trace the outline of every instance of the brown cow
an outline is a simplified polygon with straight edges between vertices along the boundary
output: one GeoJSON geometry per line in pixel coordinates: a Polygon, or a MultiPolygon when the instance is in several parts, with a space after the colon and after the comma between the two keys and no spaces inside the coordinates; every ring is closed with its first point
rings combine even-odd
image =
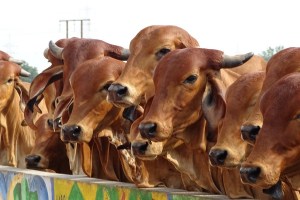
{"type": "Polygon", "coordinates": [[[265,76],[265,71],[261,72],[256,72],[250,73],[243,75],[236,80],[227,90],[225,99],[226,103],[226,110],[225,115],[220,128],[218,135],[217,142],[212,148],[209,153],[210,161],[212,165],[216,166],[232,168],[239,166],[242,161],[244,160],[251,149],[251,146],[246,142],[242,140],[241,135],[240,129],[242,124],[246,121],[251,113],[252,113],[258,99],[262,86],[265,76]]]}
{"type": "Polygon", "coordinates": [[[144,137],[144,141],[139,138],[132,142],[132,151],[140,156],[148,157],[148,155],[154,157],[159,154],[163,155],[176,166],[177,169],[183,174],[187,174],[196,183],[198,188],[210,192],[229,195],[232,198],[249,198],[272,199],[268,195],[263,194],[262,190],[257,190],[241,183],[238,170],[224,170],[219,168],[213,167],[209,164],[208,153],[212,145],[214,145],[217,137],[219,121],[223,118],[225,110],[224,94],[227,88],[235,79],[238,74],[233,72],[228,69],[224,70],[221,68],[230,68],[242,65],[239,70],[242,72],[242,68],[251,71],[264,69],[264,65],[254,65],[251,60],[252,54],[230,57],[217,50],[197,48],[188,48],[172,51],[160,61],[154,73],[155,93],[153,100],[148,111],[139,125],[140,134],[144,137]],[[142,149],[138,148],[143,145],[142,149]]]}
{"type": "Polygon", "coordinates": [[[60,118],[63,111],[70,102],[72,96],[71,87],[70,89],[69,79],[74,70],[82,63],[85,61],[92,59],[100,58],[104,56],[109,56],[121,60],[127,60],[129,54],[129,50],[117,45],[110,44],[101,40],[96,39],[74,38],[70,41],[69,41],[67,45],[63,48],[58,47],[50,40],[49,47],[52,54],[57,58],[63,59],[64,63],[63,72],[63,88],[60,96],[56,100],[56,107],[54,113],[54,119],[60,118]]]}
{"type": "Polygon", "coordinates": [[[1,95],[0,100],[1,143],[1,159],[0,163],[3,165],[8,165],[16,167],[25,168],[25,156],[30,152],[34,145],[35,137],[34,132],[29,127],[25,127],[21,125],[21,124],[24,119],[23,109],[28,99],[28,92],[25,85],[19,78],[19,76],[28,76],[28,72],[24,72],[24,70],[18,65],[12,62],[6,61],[0,61],[0,78],[1,82],[0,87],[0,91],[1,95]]]}
{"type": "MultiPolygon", "coordinates": [[[[34,111],[34,106],[38,101],[41,95],[54,81],[58,80],[62,81],[60,87],[56,87],[55,103],[53,104],[53,112],[49,114],[54,116],[54,130],[60,130],[59,126],[61,118],[55,116],[60,116],[63,111],[66,110],[71,102],[71,89],[69,85],[69,78],[78,65],[89,59],[98,58],[106,55],[117,58],[122,60],[127,58],[129,51],[122,47],[110,44],[100,40],[93,39],[89,39],[69,38],[64,45],[64,48],[60,48],[58,42],[57,45],[50,41],[49,46],[49,50],[52,56],[59,61],[64,63],[61,66],[60,63],[54,64],[54,67],[50,67],[41,73],[37,82],[30,92],[30,99],[27,108],[29,119],[34,111]]],[[[81,162],[79,158],[74,160],[73,157],[79,153],[74,153],[81,148],[73,148],[72,145],[67,144],[67,149],[68,155],[72,157],[70,165],[74,171],[72,172],[76,174],[83,172],[80,168],[78,164],[72,162],[81,162]]],[[[47,57],[49,58],[50,54],[48,53],[47,57]]]]}
{"type": "MultiPolygon", "coordinates": [[[[279,79],[288,74],[293,72],[300,71],[300,63],[297,61],[300,60],[300,48],[296,47],[291,47],[280,51],[273,56],[271,58],[268,62],[266,72],[266,77],[263,84],[260,96],[262,96],[267,89],[279,79]],[[292,60],[294,62],[289,62],[292,60]]],[[[253,145],[255,143],[255,139],[262,125],[263,118],[261,113],[259,109],[259,100],[256,104],[253,112],[241,128],[242,136],[244,140],[253,145]]]]}
{"type": "MultiPolygon", "coordinates": [[[[263,124],[252,151],[245,161],[241,165],[240,171],[243,182],[249,184],[264,188],[268,188],[276,184],[281,180],[288,181],[293,180],[290,184],[292,188],[299,191],[300,187],[299,176],[300,145],[299,128],[299,117],[300,85],[300,72],[295,72],[285,76],[272,85],[263,95],[260,102],[260,108],[263,118],[263,124]]],[[[293,60],[287,60],[287,62],[293,63],[293,60]]]]}
{"type": "Polygon", "coordinates": [[[62,126],[60,135],[63,142],[80,143],[77,145],[88,144],[87,149],[82,149],[84,157],[82,158],[84,163],[91,162],[89,170],[82,166],[87,175],[94,177],[113,180],[126,181],[126,179],[122,173],[121,168],[121,164],[119,160],[117,150],[112,146],[107,138],[102,138],[98,137],[98,134],[109,134],[110,131],[103,131],[100,127],[98,132],[97,130],[98,122],[110,111],[109,117],[104,125],[114,123],[121,110],[113,107],[114,106],[106,101],[107,89],[108,87],[121,73],[125,63],[121,61],[108,57],[103,57],[86,61],[82,64],[73,72],[70,80],[70,84],[72,88],[72,100],[71,111],[68,115],[67,120],[62,126]],[[92,152],[96,150],[94,155],[92,152]]]}
{"type": "Polygon", "coordinates": [[[5,52],[0,50],[0,60],[8,61],[13,62],[17,64],[21,64],[19,65],[26,63],[24,60],[17,59],[12,57],[8,54],[5,52]]]}
{"type": "Polygon", "coordinates": [[[199,45],[196,39],[193,38],[188,32],[181,28],[176,26],[162,26],[164,25],[157,26],[149,26],[141,30],[130,42],[130,50],[131,54],[129,57],[124,70],[120,77],[109,87],[109,91],[108,100],[118,106],[126,107],[139,104],[153,95],[154,87],[152,78],[153,72],[159,60],[167,53],[175,49],[180,49],[188,47],[198,47],[199,45]]]}
{"type": "Polygon", "coordinates": [[[48,114],[44,114],[39,118],[35,124],[37,128],[36,133],[36,138],[35,145],[28,156],[27,155],[25,159],[26,163],[26,167],[29,169],[41,170],[42,171],[47,171],[66,174],[71,174],[71,172],[67,155],[65,143],[62,142],[60,138],[59,132],[55,132],[53,131],[51,122],[48,114]]]}
{"type": "Polygon", "coordinates": [[[127,150],[122,150],[116,151],[117,147],[128,142],[127,137],[131,123],[123,118],[122,115],[124,109],[116,107],[112,104],[106,101],[107,88],[121,73],[125,63],[106,57],[100,60],[91,60],[88,64],[90,69],[88,70],[82,66],[75,70],[71,77],[70,81],[73,91],[74,100],[72,105],[72,109],[68,121],[62,125],[61,134],[61,139],[65,142],[85,143],[90,144],[96,144],[96,146],[91,148],[98,149],[99,156],[93,154],[92,160],[100,164],[92,163],[92,177],[104,178],[114,180],[134,182],[139,187],[153,187],[162,184],[171,187],[182,188],[181,182],[175,179],[180,179],[180,175],[168,161],[161,159],[153,162],[136,160],[127,150]],[[122,170],[127,179],[121,178],[122,173],[115,170],[121,170],[116,168],[122,163],[122,170]],[[160,166],[165,166],[158,173],[156,169],[160,166]],[[97,176],[102,169],[101,176],[97,176]],[[103,171],[106,177],[102,176],[103,171]],[[94,160],[99,158],[99,162],[94,160]],[[117,160],[113,159],[117,156],[117,160]]]}

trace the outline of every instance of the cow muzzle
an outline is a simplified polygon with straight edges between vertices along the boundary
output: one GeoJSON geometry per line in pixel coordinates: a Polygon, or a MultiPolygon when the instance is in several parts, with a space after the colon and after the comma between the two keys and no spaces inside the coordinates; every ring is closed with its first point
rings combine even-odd
{"type": "Polygon", "coordinates": [[[78,142],[81,135],[82,131],[81,127],[77,125],[64,125],[63,127],[62,125],[61,132],[61,140],[65,142],[78,142]]]}
{"type": "Polygon", "coordinates": [[[269,194],[272,198],[276,200],[280,200],[283,199],[284,193],[282,185],[282,182],[280,181],[279,180],[276,184],[267,189],[263,189],[263,191],[265,194],[269,194]]]}
{"type": "Polygon", "coordinates": [[[149,122],[145,123],[140,123],[138,127],[139,131],[140,131],[141,135],[144,139],[150,139],[155,137],[157,132],[157,124],[152,122],[149,122]]]}
{"type": "Polygon", "coordinates": [[[256,140],[256,136],[258,135],[260,128],[260,126],[250,125],[245,125],[241,127],[241,135],[243,140],[253,145],[254,144],[256,140]]]}
{"type": "MultiPolygon", "coordinates": [[[[118,105],[127,104],[124,101],[124,99],[127,95],[128,97],[128,89],[127,87],[122,85],[118,83],[114,83],[116,84],[111,84],[108,89],[108,101],[109,101],[114,104],[118,105]]],[[[122,107],[126,107],[128,106],[124,106],[122,107]]]]}
{"type": "Polygon", "coordinates": [[[221,166],[223,165],[228,154],[226,150],[222,149],[217,149],[218,148],[214,149],[211,149],[209,153],[209,157],[211,165],[216,166],[221,166]]]}
{"type": "Polygon", "coordinates": [[[245,167],[241,167],[240,169],[240,173],[242,181],[242,182],[250,184],[252,184],[250,183],[254,184],[256,183],[261,172],[261,168],[257,166],[249,166],[245,167]]]}
{"type": "Polygon", "coordinates": [[[148,142],[133,142],[131,145],[131,149],[134,155],[144,155],[146,150],[147,150],[148,144],[148,142]]]}
{"type": "Polygon", "coordinates": [[[40,161],[41,161],[41,156],[37,155],[29,155],[25,157],[26,167],[26,168],[31,169],[37,169],[40,161]]]}

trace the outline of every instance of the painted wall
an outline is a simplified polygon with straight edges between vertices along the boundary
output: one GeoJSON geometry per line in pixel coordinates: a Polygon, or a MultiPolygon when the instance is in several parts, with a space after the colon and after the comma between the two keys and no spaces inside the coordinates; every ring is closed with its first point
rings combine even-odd
{"type": "MultiPolygon", "coordinates": [[[[167,191],[156,191],[139,189],[133,186],[127,187],[123,186],[117,182],[111,182],[107,185],[108,181],[96,181],[92,179],[88,182],[86,176],[81,182],[79,177],[75,181],[66,177],[73,177],[71,176],[60,177],[55,175],[45,176],[41,175],[36,170],[36,175],[32,169],[30,174],[16,171],[5,171],[0,168],[0,200],[55,200],[106,200],[177,200],[182,199],[186,200],[203,199],[210,199],[208,198],[198,197],[190,195],[175,194],[167,191]]],[[[215,195],[213,199],[216,199],[215,195]]]]}

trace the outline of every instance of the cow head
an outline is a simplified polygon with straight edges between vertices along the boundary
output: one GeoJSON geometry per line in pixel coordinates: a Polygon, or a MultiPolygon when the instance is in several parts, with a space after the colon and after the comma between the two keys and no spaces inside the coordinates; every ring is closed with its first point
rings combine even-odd
{"type": "Polygon", "coordinates": [[[25,160],[26,162],[26,167],[30,169],[45,170],[52,170],[58,173],[65,173],[69,174],[71,173],[69,165],[69,161],[67,156],[66,151],[65,143],[61,141],[59,136],[59,132],[53,132],[51,122],[48,118],[48,114],[43,114],[36,122],[36,142],[34,147],[31,151],[30,155],[26,156],[25,160]]]}
{"type": "Polygon", "coordinates": [[[85,62],[76,69],[72,75],[70,81],[73,93],[72,109],[67,118],[66,122],[62,124],[61,133],[61,139],[66,142],[89,142],[91,139],[99,123],[104,120],[105,117],[110,116],[109,121],[103,122],[106,125],[112,123],[122,110],[113,106],[112,104],[106,101],[107,90],[111,83],[120,75],[125,64],[124,62],[108,57],[104,57],[100,59],[93,59],[85,62]]]}
{"type": "Polygon", "coordinates": [[[146,100],[153,95],[154,90],[154,86],[152,78],[154,70],[159,60],[166,54],[175,49],[180,49],[188,47],[195,47],[199,46],[198,42],[186,31],[176,26],[149,26],[140,31],[132,40],[130,44],[130,54],[124,70],[120,77],[109,87],[109,91],[108,100],[117,106],[126,107],[133,105],[137,105],[146,98],[146,100]]]}
{"type": "Polygon", "coordinates": [[[271,86],[269,90],[265,92],[261,99],[260,105],[260,109],[263,116],[263,125],[258,136],[253,149],[245,162],[242,163],[240,170],[242,181],[245,183],[267,188],[276,184],[282,175],[293,173],[293,168],[299,168],[300,150],[300,135],[299,137],[300,125],[300,109],[299,105],[300,97],[300,77],[299,73],[294,73],[284,77],[271,86]]]}
{"type": "Polygon", "coordinates": [[[246,142],[242,140],[240,131],[240,127],[243,122],[247,119],[252,112],[258,100],[259,93],[260,93],[263,81],[265,76],[265,72],[254,72],[243,75],[236,80],[227,90],[226,95],[226,112],[217,138],[217,142],[211,149],[209,153],[210,161],[212,165],[224,167],[237,167],[246,157],[250,148],[250,146],[246,142]]]}
{"type": "Polygon", "coordinates": [[[101,40],[96,39],[76,38],[71,38],[67,45],[63,49],[51,41],[49,43],[49,49],[52,55],[58,59],[62,59],[64,63],[63,74],[63,87],[60,95],[56,98],[55,102],[54,119],[56,120],[62,117],[62,113],[65,111],[66,107],[70,105],[72,100],[72,90],[69,81],[71,75],[77,67],[87,60],[100,58],[106,56],[108,56],[120,60],[127,60],[130,54],[129,50],[120,46],[114,45],[101,40]]]}
{"type": "Polygon", "coordinates": [[[197,48],[185,48],[187,49],[176,50],[170,53],[161,60],[156,69],[154,74],[155,94],[151,105],[149,111],[139,126],[140,133],[145,138],[155,141],[161,141],[167,139],[173,135],[177,135],[204,115],[208,122],[207,127],[209,132],[216,132],[220,119],[224,116],[225,108],[224,94],[225,90],[220,75],[220,69],[226,67],[231,67],[240,65],[244,62],[251,58],[253,54],[248,54],[241,56],[237,56],[233,58],[223,55],[223,52],[216,50],[197,48]]]}
{"type": "MultiPolygon", "coordinates": [[[[10,102],[13,98],[12,99],[12,95],[15,89],[19,92],[20,96],[21,95],[25,95],[28,97],[27,91],[21,83],[19,76],[29,76],[30,74],[23,69],[19,65],[12,62],[6,61],[0,61],[0,72],[1,70],[0,77],[1,82],[0,89],[0,111],[2,112],[10,102]]],[[[26,102],[20,102],[21,106],[22,111],[23,110],[25,106],[26,102]]],[[[29,100],[22,99],[22,96],[21,96],[21,100],[25,100],[25,101],[29,100]]]]}
{"type": "Polygon", "coordinates": [[[11,56],[5,52],[0,50],[0,60],[13,62],[14,63],[21,65],[26,63],[26,61],[18,59],[15,58],[11,56]]]}

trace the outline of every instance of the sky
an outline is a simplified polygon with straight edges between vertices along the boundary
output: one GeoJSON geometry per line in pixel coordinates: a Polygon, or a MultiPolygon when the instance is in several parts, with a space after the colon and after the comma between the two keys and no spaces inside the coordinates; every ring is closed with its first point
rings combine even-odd
{"type": "MultiPolygon", "coordinates": [[[[197,39],[201,47],[221,50],[230,55],[251,52],[259,54],[270,47],[283,46],[285,48],[293,46],[300,46],[300,23],[299,0],[171,0],[153,0],[149,1],[137,0],[55,0],[48,1],[39,0],[9,0],[1,4],[0,20],[0,50],[4,51],[16,58],[25,60],[29,65],[37,68],[40,73],[50,65],[42,55],[50,40],[56,41],[62,38],[66,38],[66,20],[88,20],[83,22],[83,37],[88,38],[100,39],[106,42],[128,48],[131,40],[141,29],[151,25],[175,25],[184,29],[197,39]]],[[[70,22],[68,26],[68,37],[81,37],[80,21],[70,22]]]]}

